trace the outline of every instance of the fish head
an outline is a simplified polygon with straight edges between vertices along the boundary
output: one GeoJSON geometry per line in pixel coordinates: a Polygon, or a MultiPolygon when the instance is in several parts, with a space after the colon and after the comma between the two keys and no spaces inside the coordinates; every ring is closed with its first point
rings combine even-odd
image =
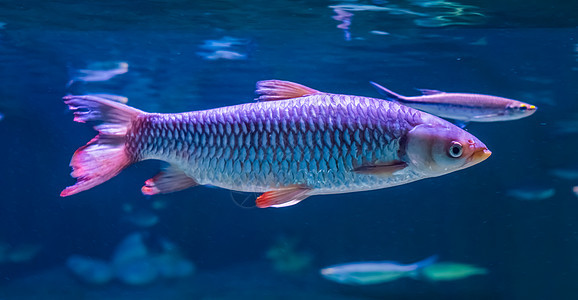
{"type": "Polygon", "coordinates": [[[469,167],[483,161],[491,155],[491,151],[476,137],[452,124],[420,124],[408,132],[400,148],[404,153],[405,158],[415,171],[423,174],[428,177],[438,176],[469,167]]]}
{"type": "Polygon", "coordinates": [[[519,101],[510,101],[508,105],[506,106],[505,113],[511,120],[518,119],[530,116],[531,115],[536,112],[537,108],[535,105],[533,105],[519,101]]]}

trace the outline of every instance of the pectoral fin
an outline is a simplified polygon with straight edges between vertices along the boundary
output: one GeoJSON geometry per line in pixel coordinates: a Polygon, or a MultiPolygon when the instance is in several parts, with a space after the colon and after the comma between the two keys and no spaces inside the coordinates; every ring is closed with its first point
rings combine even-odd
{"type": "Polygon", "coordinates": [[[303,200],[309,196],[308,193],[312,190],[306,186],[300,185],[293,185],[278,190],[270,191],[266,192],[260,196],[256,199],[256,203],[257,207],[261,208],[274,207],[284,207],[294,205],[298,203],[303,200]]]}
{"type": "Polygon", "coordinates": [[[254,100],[261,101],[269,101],[284,100],[296,98],[319,93],[321,92],[303,85],[288,81],[274,80],[257,81],[256,88],[257,86],[256,93],[259,97],[254,100]]]}
{"type": "Polygon", "coordinates": [[[178,191],[182,190],[198,185],[198,184],[195,180],[188,176],[180,169],[172,165],[167,168],[153,177],[153,178],[147,180],[144,185],[141,189],[142,193],[146,195],[152,195],[162,193],[169,193],[178,191]]]}
{"type": "Polygon", "coordinates": [[[360,174],[371,175],[386,176],[391,176],[394,172],[402,170],[407,167],[407,163],[400,161],[396,160],[390,162],[361,166],[354,169],[353,171],[360,174]]]}

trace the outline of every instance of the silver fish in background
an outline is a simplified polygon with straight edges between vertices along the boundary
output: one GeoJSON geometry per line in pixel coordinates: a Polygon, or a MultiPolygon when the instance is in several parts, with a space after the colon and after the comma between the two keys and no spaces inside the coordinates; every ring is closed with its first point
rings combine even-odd
{"type": "Polygon", "coordinates": [[[75,82],[96,82],[107,81],[116,76],[124,74],[128,72],[129,64],[126,62],[96,62],[89,65],[88,69],[78,69],[74,70],[70,80],[67,85],[68,88],[75,82]]]}
{"type": "Polygon", "coordinates": [[[101,121],[94,128],[100,133],[74,154],[70,164],[73,168],[72,177],[77,178],[76,184],[63,190],[60,196],[69,196],[96,186],[113,177],[130,164],[147,159],[158,159],[171,163],[168,168],[145,182],[142,192],[148,195],[178,191],[197,185],[211,185],[231,190],[263,193],[257,200],[257,207],[281,207],[295,204],[310,196],[372,190],[404,184],[425,178],[439,176],[472,166],[488,158],[491,153],[481,141],[471,134],[442,119],[397,103],[366,97],[325,93],[292,82],[269,80],[257,83],[258,102],[207,110],[171,114],[147,113],[120,103],[93,96],[64,96],[65,102],[74,113],[76,122],[101,121]]]}
{"type": "Polygon", "coordinates": [[[578,164],[575,164],[571,165],[567,165],[552,169],[548,171],[549,174],[554,176],[560,179],[571,180],[578,180],[578,164]]]}
{"type": "Polygon", "coordinates": [[[397,94],[374,82],[369,82],[383,95],[389,100],[392,100],[413,108],[433,114],[440,117],[456,120],[463,122],[485,122],[506,121],[519,119],[530,116],[537,110],[537,106],[515,100],[494,96],[478,94],[456,93],[448,93],[435,90],[430,90],[422,89],[423,96],[418,96],[408,97],[397,94]]]}
{"type": "Polygon", "coordinates": [[[325,278],[342,284],[359,285],[367,285],[383,283],[392,281],[406,277],[418,278],[420,275],[420,270],[431,265],[437,260],[437,256],[435,255],[421,261],[411,264],[406,265],[391,261],[367,262],[359,262],[336,265],[321,269],[320,273],[325,278]]]}
{"type": "Polygon", "coordinates": [[[531,201],[538,201],[545,200],[551,198],[555,195],[556,191],[553,187],[547,186],[531,185],[533,186],[527,186],[511,188],[507,190],[505,194],[510,197],[520,200],[531,201]]]}

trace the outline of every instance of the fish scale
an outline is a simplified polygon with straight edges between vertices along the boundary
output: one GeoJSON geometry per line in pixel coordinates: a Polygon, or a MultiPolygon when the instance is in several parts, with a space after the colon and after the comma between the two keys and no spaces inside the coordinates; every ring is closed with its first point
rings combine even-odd
{"type": "Polygon", "coordinates": [[[210,184],[243,191],[260,192],[273,188],[295,184],[302,184],[323,192],[329,189],[345,192],[358,189],[371,184],[388,184],[384,180],[351,172],[354,168],[379,161],[397,160],[398,141],[402,133],[412,128],[416,115],[395,104],[376,99],[329,94],[323,94],[299,98],[288,101],[260,102],[209,110],[174,114],[146,114],[139,117],[128,136],[129,152],[136,160],[151,159],[165,160],[185,170],[186,174],[201,184],[210,184]],[[241,178],[245,181],[241,187],[237,186],[241,178]],[[155,131],[152,139],[146,136],[155,131]]]}

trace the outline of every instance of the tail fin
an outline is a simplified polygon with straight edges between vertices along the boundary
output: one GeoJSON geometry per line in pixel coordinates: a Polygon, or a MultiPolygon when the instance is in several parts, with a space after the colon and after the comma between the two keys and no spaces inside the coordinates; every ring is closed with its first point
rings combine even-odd
{"type": "Polygon", "coordinates": [[[115,176],[123,169],[133,162],[127,153],[125,147],[125,136],[135,118],[144,112],[120,103],[94,96],[74,96],[70,95],[63,98],[65,102],[74,113],[74,121],[84,123],[88,121],[100,121],[94,128],[100,133],[84,146],[79,148],[74,154],[69,165],[73,168],[71,176],[78,179],[76,184],[68,187],[61,192],[62,197],[69,196],[91,188],[100,184],[115,176]]]}
{"type": "Polygon", "coordinates": [[[379,93],[386,97],[387,100],[401,101],[405,100],[405,97],[394,92],[372,81],[369,82],[377,89],[379,93]]]}

